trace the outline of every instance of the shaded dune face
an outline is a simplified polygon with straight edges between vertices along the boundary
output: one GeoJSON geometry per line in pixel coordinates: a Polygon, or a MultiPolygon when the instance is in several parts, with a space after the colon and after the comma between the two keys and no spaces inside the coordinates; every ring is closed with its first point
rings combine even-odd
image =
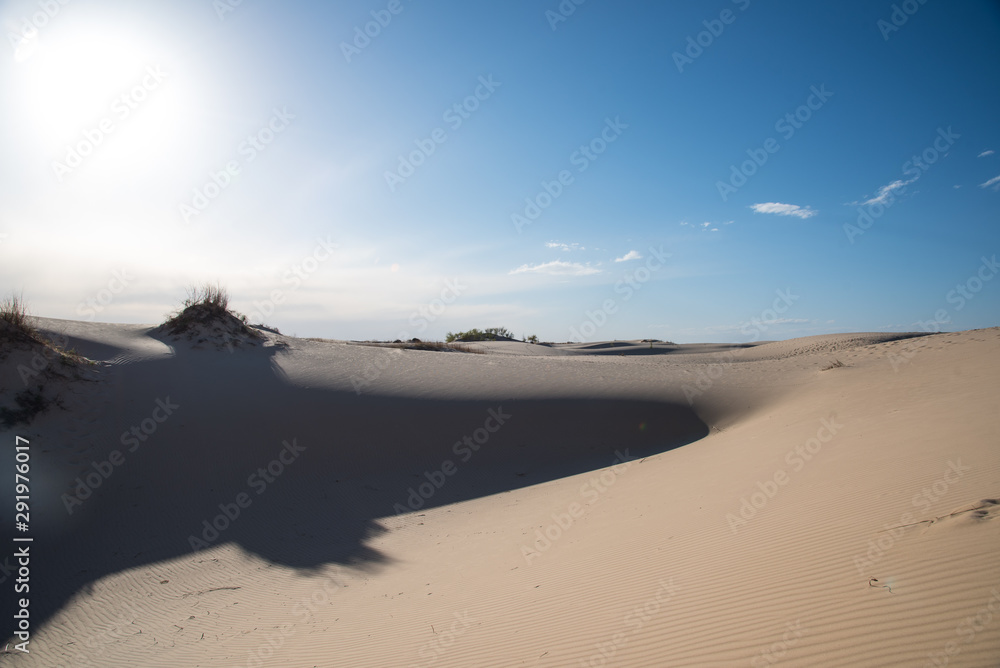
{"type": "MultiPolygon", "coordinates": [[[[193,555],[193,548],[232,543],[275,564],[312,571],[332,563],[374,568],[394,558],[368,547],[369,538],[386,530],[379,518],[509,491],[669,450],[706,436],[709,428],[686,405],[664,401],[557,397],[540,399],[481,398],[466,400],[358,395],[349,391],[308,388],[288,383],[267,351],[257,350],[234,355],[198,352],[122,365],[111,379],[113,401],[96,412],[99,423],[122,425],[122,431],[148,417],[157,397],[179,406],[133,453],[116,437],[97,445],[91,458],[101,462],[115,448],[125,453],[125,462],[68,517],[63,503],[47,505],[36,518],[32,581],[46,584],[32,597],[33,624],[38,627],[75,595],[108,574],[193,555]]],[[[5,597],[3,618],[13,601],[5,597]]]]}

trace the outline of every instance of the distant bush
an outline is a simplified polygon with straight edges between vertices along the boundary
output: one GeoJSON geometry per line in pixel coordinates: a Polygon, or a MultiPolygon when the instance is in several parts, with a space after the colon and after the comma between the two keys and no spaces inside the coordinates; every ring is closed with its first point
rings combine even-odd
{"type": "Polygon", "coordinates": [[[534,335],[529,335],[528,337],[524,338],[525,341],[529,343],[536,344],[538,343],[538,339],[537,335],[532,334],[534,335]]]}
{"type": "Polygon", "coordinates": [[[491,327],[481,331],[475,328],[465,332],[451,333],[447,333],[445,340],[448,344],[454,341],[462,341],[466,342],[473,341],[493,341],[499,339],[513,339],[513,333],[504,327],[491,327]]]}

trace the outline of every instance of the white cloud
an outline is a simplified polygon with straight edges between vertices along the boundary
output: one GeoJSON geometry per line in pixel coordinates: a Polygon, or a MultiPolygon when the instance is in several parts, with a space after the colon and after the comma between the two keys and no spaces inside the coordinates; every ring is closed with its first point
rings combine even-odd
{"type": "Polygon", "coordinates": [[[759,203],[749,206],[757,213],[769,213],[787,216],[793,216],[805,219],[815,216],[818,212],[807,207],[801,207],[797,205],[771,202],[769,203],[759,203]]]}
{"type": "Polygon", "coordinates": [[[994,154],[994,150],[985,150],[976,157],[984,158],[982,157],[987,157],[994,154]]]}
{"type": "MultiPolygon", "coordinates": [[[[719,231],[719,227],[713,227],[717,223],[709,222],[703,222],[697,225],[695,225],[686,221],[682,221],[678,225],[700,229],[703,231],[708,231],[715,232],[719,231]]],[[[729,225],[735,222],[731,220],[722,222],[723,225],[729,225]]]]}
{"type": "Polygon", "coordinates": [[[550,241],[545,244],[547,248],[558,249],[563,251],[582,250],[586,249],[577,243],[572,243],[568,244],[560,242],[550,241]]]}
{"type": "Polygon", "coordinates": [[[887,200],[893,196],[893,192],[907,186],[916,181],[918,177],[915,177],[907,181],[903,181],[898,179],[882,187],[878,190],[876,195],[862,203],[863,205],[880,204],[885,204],[887,200]]]}
{"type": "Polygon", "coordinates": [[[991,187],[995,190],[1000,190],[1000,175],[998,175],[979,185],[982,188],[987,188],[991,187]]]}
{"type": "Polygon", "coordinates": [[[600,273],[600,269],[579,263],[559,261],[551,261],[551,262],[534,265],[523,265],[509,272],[509,274],[531,273],[566,276],[581,276],[600,273]]]}
{"type": "Polygon", "coordinates": [[[623,262],[642,258],[641,254],[635,250],[631,250],[623,256],[619,258],[615,258],[614,262],[623,262]]]}

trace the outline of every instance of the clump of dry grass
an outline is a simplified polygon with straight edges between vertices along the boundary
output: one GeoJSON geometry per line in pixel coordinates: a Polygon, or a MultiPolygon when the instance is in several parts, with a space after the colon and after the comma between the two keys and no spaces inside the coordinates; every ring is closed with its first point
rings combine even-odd
{"type": "Polygon", "coordinates": [[[229,299],[228,291],[220,285],[205,284],[200,287],[191,287],[187,288],[187,296],[183,303],[185,307],[189,307],[197,305],[203,305],[207,307],[211,307],[223,312],[228,311],[229,299]]]}
{"type": "Polygon", "coordinates": [[[250,327],[246,316],[229,309],[229,292],[220,285],[205,284],[199,287],[189,287],[181,310],[168,318],[163,327],[169,334],[176,335],[198,333],[199,325],[203,328],[214,326],[223,326],[233,334],[241,334],[254,339],[265,338],[260,332],[250,327]]]}
{"type": "Polygon", "coordinates": [[[822,371],[831,370],[831,369],[845,367],[846,365],[838,359],[836,359],[830,363],[822,369],[822,371]]]}
{"type": "MultiPolygon", "coordinates": [[[[63,345],[51,340],[36,329],[31,321],[31,317],[28,312],[26,303],[21,295],[11,295],[0,301],[0,344],[11,346],[18,344],[41,345],[51,350],[61,363],[68,365],[75,363],[93,363],[81,356],[72,349],[66,349],[63,345]]],[[[0,350],[0,360],[4,357],[5,350],[0,350]]]]}
{"type": "Polygon", "coordinates": [[[22,295],[11,295],[0,301],[0,320],[7,322],[8,324],[33,331],[28,321],[27,307],[22,295]]]}
{"type": "MultiPolygon", "coordinates": [[[[402,341],[398,340],[391,342],[381,342],[375,341],[353,342],[357,345],[363,345],[379,347],[387,347],[401,349],[446,352],[457,352],[477,354],[485,354],[484,351],[475,349],[465,344],[455,342],[447,343],[436,341],[422,341],[418,339],[413,339],[409,341],[402,341]]],[[[325,339],[309,339],[322,341],[325,339]]]]}
{"type": "Polygon", "coordinates": [[[50,339],[33,325],[26,303],[21,295],[12,295],[0,300],[0,360],[5,360],[17,350],[21,356],[10,363],[17,367],[26,388],[12,396],[12,401],[0,406],[0,425],[6,428],[29,423],[38,415],[53,405],[62,406],[57,396],[51,391],[47,393],[52,381],[81,379],[80,364],[95,364],[65,346],[66,336],[61,336],[62,343],[50,339]]]}
{"type": "Polygon", "coordinates": [[[444,352],[451,351],[469,353],[480,354],[484,351],[474,349],[466,344],[454,342],[450,343],[446,343],[434,341],[431,342],[417,341],[415,342],[392,343],[392,347],[415,350],[443,351],[444,352]]]}
{"type": "Polygon", "coordinates": [[[44,342],[41,336],[30,322],[30,316],[28,315],[26,303],[21,295],[11,295],[0,301],[0,342],[8,343],[27,342],[44,342]]]}

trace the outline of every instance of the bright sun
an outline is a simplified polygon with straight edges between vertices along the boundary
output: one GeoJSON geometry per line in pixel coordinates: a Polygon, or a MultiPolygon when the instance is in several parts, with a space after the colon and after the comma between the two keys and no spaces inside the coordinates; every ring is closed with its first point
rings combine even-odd
{"type": "Polygon", "coordinates": [[[31,51],[31,56],[20,64],[25,72],[22,102],[31,110],[34,122],[46,132],[62,135],[75,130],[93,115],[110,112],[110,100],[120,91],[127,89],[142,67],[142,51],[129,41],[104,34],[55,35],[50,41],[36,35],[33,41],[39,41],[31,51]]]}
{"type": "Polygon", "coordinates": [[[23,39],[18,51],[21,61],[17,65],[17,97],[24,120],[25,137],[52,166],[53,174],[59,181],[85,173],[92,179],[109,183],[136,173],[136,162],[153,155],[168,153],[185,115],[185,108],[179,88],[171,79],[170,72],[152,47],[151,42],[123,31],[116,33],[103,26],[92,29],[77,25],[71,29],[40,31],[23,39]]]}

